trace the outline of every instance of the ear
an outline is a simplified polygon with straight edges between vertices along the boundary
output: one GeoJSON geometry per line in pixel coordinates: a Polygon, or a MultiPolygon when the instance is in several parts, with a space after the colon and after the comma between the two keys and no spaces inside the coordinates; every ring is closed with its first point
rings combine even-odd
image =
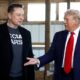
{"type": "Polygon", "coordinates": [[[11,19],[11,13],[8,13],[8,18],[11,19]]]}

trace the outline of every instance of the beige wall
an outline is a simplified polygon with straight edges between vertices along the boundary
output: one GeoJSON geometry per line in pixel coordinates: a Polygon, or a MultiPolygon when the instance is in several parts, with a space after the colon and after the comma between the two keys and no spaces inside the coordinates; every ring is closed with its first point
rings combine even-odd
{"type": "Polygon", "coordinates": [[[8,1],[2,0],[4,1],[0,1],[0,20],[8,18],[7,17],[7,12],[6,12],[8,4],[8,1]]]}

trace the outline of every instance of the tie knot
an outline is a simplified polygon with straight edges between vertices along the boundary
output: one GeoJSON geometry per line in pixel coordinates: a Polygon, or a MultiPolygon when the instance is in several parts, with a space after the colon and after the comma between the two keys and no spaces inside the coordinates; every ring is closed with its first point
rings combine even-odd
{"type": "Polygon", "coordinates": [[[71,35],[74,35],[76,33],[72,32],[71,31],[71,35]]]}

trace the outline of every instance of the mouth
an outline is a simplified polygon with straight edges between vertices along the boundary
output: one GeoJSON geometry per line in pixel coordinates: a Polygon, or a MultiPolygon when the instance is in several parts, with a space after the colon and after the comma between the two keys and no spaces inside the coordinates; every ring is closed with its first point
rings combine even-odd
{"type": "Polygon", "coordinates": [[[19,21],[19,23],[22,23],[24,21],[19,21]]]}

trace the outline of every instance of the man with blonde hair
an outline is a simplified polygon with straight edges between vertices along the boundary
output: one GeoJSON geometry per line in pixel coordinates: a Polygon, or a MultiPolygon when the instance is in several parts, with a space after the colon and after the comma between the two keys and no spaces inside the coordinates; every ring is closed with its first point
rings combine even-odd
{"type": "Polygon", "coordinates": [[[61,31],[56,33],[53,39],[53,41],[51,45],[51,46],[46,54],[47,55],[44,55],[36,59],[37,58],[27,58],[29,61],[24,64],[24,66],[31,65],[33,65],[38,64],[39,66],[39,68],[44,65],[54,60],[55,62],[54,69],[54,73],[53,80],[80,80],[80,29],[79,22],[80,12],[76,10],[70,10],[72,9],[68,10],[65,13],[64,17],[64,21],[65,29],[67,30],[61,31]]]}

